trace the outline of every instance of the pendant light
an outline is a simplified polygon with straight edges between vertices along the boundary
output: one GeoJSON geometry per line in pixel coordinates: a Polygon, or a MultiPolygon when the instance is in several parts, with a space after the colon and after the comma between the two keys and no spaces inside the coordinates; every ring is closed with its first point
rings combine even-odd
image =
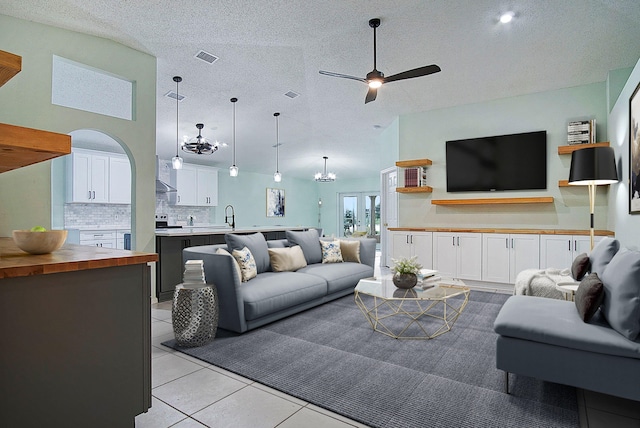
{"type": "Polygon", "coordinates": [[[172,168],[176,170],[181,169],[183,164],[183,159],[179,155],[179,148],[180,144],[179,135],[179,92],[178,88],[179,84],[182,80],[181,76],[174,76],[172,81],[176,82],[176,156],[172,158],[172,168]]]}
{"type": "Polygon", "coordinates": [[[280,114],[281,113],[277,112],[273,114],[276,119],[276,171],[274,174],[274,181],[277,182],[281,182],[282,178],[282,176],[280,172],[279,171],[279,135],[278,118],[280,114]]]}
{"type": "Polygon", "coordinates": [[[329,172],[328,174],[327,169],[327,161],[328,157],[327,156],[323,156],[324,162],[324,166],[323,173],[319,172],[315,174],[314,178],[316,182],[331,182],[335,181],[336,177],[335,173],[329,172]]]}
{"type": "Polygon", "coordinates": [[[229,173],[231,177],[236,177],[238,174],[238,168],[236,165],[236,103],[238,99],[234,97],[229,100],[233,103],[233,132],[232,136],[233,148],[233,164],[229,169],[229,173]]]}

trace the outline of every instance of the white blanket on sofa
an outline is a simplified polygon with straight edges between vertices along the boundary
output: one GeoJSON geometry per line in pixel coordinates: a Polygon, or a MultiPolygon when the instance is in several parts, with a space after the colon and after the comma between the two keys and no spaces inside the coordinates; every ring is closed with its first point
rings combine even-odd
{"type": "Polygon", "coordinates": [[[536,296],[558,299],[565,299],[565,294],[555,288],[555,284],[561,282],[574,281],[570,274],[570,269],[547,268],[542,270],[538,269],[527,269],[522,271],[517,275],[515,283],[514,294],[536,296]]]}

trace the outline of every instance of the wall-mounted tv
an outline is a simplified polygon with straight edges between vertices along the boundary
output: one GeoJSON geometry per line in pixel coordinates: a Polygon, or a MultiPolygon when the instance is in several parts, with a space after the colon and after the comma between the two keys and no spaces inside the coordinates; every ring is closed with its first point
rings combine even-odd
{"type": "Polygon", "coordinates": [[[446,168],[447,192],[525,190],[546,189],[547,176],[546,157],[547,146],[546,141],[546,131],[533,132],[469,139],[446,141],[446,168]]]}

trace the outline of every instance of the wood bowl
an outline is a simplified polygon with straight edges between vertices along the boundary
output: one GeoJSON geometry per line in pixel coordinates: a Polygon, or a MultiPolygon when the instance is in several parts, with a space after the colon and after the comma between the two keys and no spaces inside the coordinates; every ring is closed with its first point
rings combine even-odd
{"type": "Polygon", "coordinates": [[[51,230],[38,232],[34,232],[27,230],[15,230],[12,232],[13,240],[20,249],[31,254],[47,254],[57,250],[65,243],[68,232],[67,230],[51,230]]]}

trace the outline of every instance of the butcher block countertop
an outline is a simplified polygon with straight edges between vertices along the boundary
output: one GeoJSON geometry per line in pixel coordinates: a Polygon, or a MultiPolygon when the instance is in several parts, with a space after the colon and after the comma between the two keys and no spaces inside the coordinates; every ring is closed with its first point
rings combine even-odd
{"type": "Polygon", "coordinates": [[[141,264],[149,262],[155,262],[159,259],[157,254],[89,246],[84,246],[72,244],[66,244],[60,249],[49,254],[39,255],[31,255],[19,249],[14,243],[12,238],[0,238],[0,278],[9,278],[86,270],[129,265],[141,264]]]}
{"type": "MultiPolygon", "coordinates": [[[[394,231],[419,232],[443,232],[466,233],[487,233],[510,234],[529,234],[552,235],[590,235],[590,230],[573,230],[551,229],[526,229],[504,228],[475,228],[453,227],[391,227],[387,230],[394,231]]],[[[597,236],[613,236],[616,234],[612,231],[606,230],[595,230],[594,233],[597,236]]]]}

